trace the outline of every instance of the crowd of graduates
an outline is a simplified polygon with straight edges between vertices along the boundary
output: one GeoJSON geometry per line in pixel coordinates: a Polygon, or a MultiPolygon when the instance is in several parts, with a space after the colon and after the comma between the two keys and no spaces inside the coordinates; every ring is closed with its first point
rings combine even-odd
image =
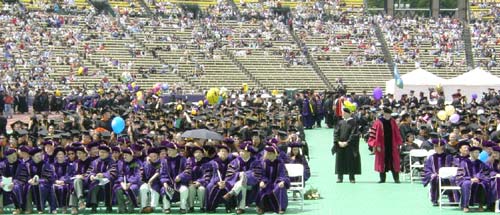
{"type": "MultiPolygon", "coordinates": [[[[428,94],[421,92],[419,97],[412,91],[408,94],[403,95],[400,100],[393,99],[393,95],[388,95],[380,100],[375,102],[375,106],[367,107],[359,113],[358,121],[370,123],[382,118],[391,119],[398,123],[391,128],[397,128],[398,134],[392,136],[400,136],[396,144],[399,155],[392,153],[393,164],[400,165],[400,167],[392,166],[392,170],[395,175],[395,182],[399,183],[398,173],[416,174],[409,169],[410,151],[416,149],[435,150],[425,159],[414,158],[411,162],[425,164],[422,173],[424,187],[429,185],[430,199],[434,206],[439,206],[439,173],[439,169],[443,167],[458,167],[457,175],[449,179],[441,179],[444,185],[457,185],[461,189],[447,192],[450,201],[460,203],[461,209],[465,212],[471,211],[470,207],[478,205],[478,211],[493,210],[495,203],[500,199],[498,182],[500,170],[499,171],[500,148],[497,144],[500,140],[499,123],[500,118],[499,109],[499,93],[494,89],[490,89],[479,97],[476,93],[471,99],[467,99],[459,90],[452,95],[453,99],[450,104],[445,104],[443,93],[436,97],[432,92],[428,94]],[[452,120],[443,115],[448,109],[449,115],[455,114],[459,115],[459,120],[452,120]],[[378,117],[378,110],[380,104],[384,116],[378,117]]],[[[370,129],[364,131],[369,144],[376,136],[375,125],[370,129]]],[[[378,170],[377,160],[374,168],[382,174],[383,170],[378,170]]],[[[379,149],[371,148],[375,154],[380,153],[379,149]]]]}
{"type": "Polygon", "coordinates": [[[287,97],[262,99],[260,94],[252,92],[240,97],[234,92],[219,104],[188,102],[181,99],[167,103],[146,93],[145,107],[137,109],[133,107],[125,93],[109,91],[97,96],[75,97],[64,101],[73,101],[64,105],[62,116],[50,117],[45,110],[31,116],[29,122],[17,121],[9,125],[12,132],[0,134],[1,150],[0,174],[2,178],[0,183],[2,204],[13,204],[13,213],[67,213],[78,214],[88,210],[95,213],[99,207],[99,202],[103,201],[107,213],[159,212],[160,208],[165,213],[173,212],[171,203],[180,203],[174,211],[179,213],[200,212],[214,212],[222,204],[227,212],[245,213],[249,206],[255,207],[258,213],[271,212],[286,213],[288,203],[287,190],[294,178],[288,178],[285,166],[288,162],[304,164],[304,180],[308,179],[310,175],[308,164],[308,149],[302,124],[302,107],[311,108],[304,101],[315,95],[311,92],[298,93],[298,100],[287,97]],[[182,133],[194,129],[204,129],[222,134],[220,139],[183,138],[182,133]],[[118,116],[126,120],[126,128],[120,133],[113,132],[112,120],[118,116]],[[85,102],[93,98],[96,102],[85,102]]]}

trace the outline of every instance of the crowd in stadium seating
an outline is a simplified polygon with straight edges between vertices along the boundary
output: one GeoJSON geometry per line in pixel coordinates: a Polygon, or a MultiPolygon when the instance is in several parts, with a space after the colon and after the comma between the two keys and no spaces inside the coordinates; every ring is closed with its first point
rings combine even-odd
{"type": "Polygon", "coordinates": [[[465,64],[463,53],[464,47],[462,36],[462,32],[463,26],[458,20],[449,18],[431,19],[394,18],[386,17],[379,20],[382,25],[383,32],[386,32],[386,37],[388,42],[388,46],[393,48],[394,54],[394,61],[401,64],[414,63],[418,67],[451,68],[459,67],[465,64]],[[423,62],[422,59],[426,57],[433,57],[433,62],[423,62]]]}

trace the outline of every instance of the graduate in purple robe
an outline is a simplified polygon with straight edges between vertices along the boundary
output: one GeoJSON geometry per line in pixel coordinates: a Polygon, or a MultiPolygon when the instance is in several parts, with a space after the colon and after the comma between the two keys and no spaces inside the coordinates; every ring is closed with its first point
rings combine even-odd
{"type": "Polygon", "coordinates": [[[3,204],[4,200],[10,200],[10,202],[13,202],[15,208],[14,209],[13,214],[20,214],[22,209],[25,183],[27,178],[27,175],[22,176],[18,173],[22,172],[18,170],[24,165],[17,157],[16,149],[7,149],[4,152],[4,156],[8,158],[0,162],[0,175],[3,177],[10,178],[12,179],[12,183],[4,189],[4,184],[0,181],[0,196],[1,194],[0,203],[0,210],[3,214],[4,205],[3,204]]]}
{"type": "Polygon", "coordinates": [[[307,129],[312,129],[312,128],[314,124],[314,115],[312,105],[310,102],[310,101],[306,94],[305,97],[303,101],[302,113],[301,113],[302,115],[304,127],[307,129]]]}
{"type": "Polygon", "coordinates": [[[29,162],[25,163],[25,169],[28,173],[29,177],[27,188],[28,202],[27,201],[26,211],[32,211],[30,203],[30,198],[35,205],[37,209],[38,213],[43,213],[45,208],[45,204],[48,200],[50,207],[50,213],[57,213],[57,203],[53,186],[56,179],[54,172],[54,167],[50,163],[43,161],[43,151],[39,148],[33,148],[31,152],[32,158],[29,162]]]}
{"type": "Polygon", "coordinates": [[[138,206],[137,200],[137,196],[139,193],[139,188],[141,180],[140,167],[141,169],[141,162],[134,157],[131,148],[126,148],[122,150],[123,159],[118,162],[117,166],[118,172],[118,176],[113,189],[116,196],[118,207],[118,213],[133,213],[134,208],[138,206]],[[126,205],[125,204],[127,198],[130,202],[130,204],[126,205]]]}
{"type": "Polygon", "coordinates": [[[500,147],[498,146],[493,146],[492,149],[492,153],[488,160],[487,164],[490,170],[490,192],[489,194],[490,198],[490,202],[491,206],[493,204],[500,199],[500,160],[499,162],[500,156],[500,147]]]}
{"type": "Polygon", "coordinates": [[[58,144],[54,141],[52,140],[49,140],[42,142],[44,153],[44,161],[49,162],[47,163],[53,164],[55,159],[55,152],[54,154],[55,145],[58,144]]]}
{"type": "Polygon", "coordinates": [[[160,180],[163,186],[162,190],[163,200],[163,204],[164,212],[168,214],[171,212],[171,202],[180,201],[180,213],[187,213],[187,203],[189,191],[187,186],[191,178],[190,174],[190,170],[186,168],[186,158],[179,155],[178,148],[177,144],[169,142],[168,143],[161,144],[167,146],[167,156],[165,160],[162,164],[160,171],[160,180]]]}
{"type": "Polygon", "coordinates": [[[87,172],[92,162],[92,161],[88,156],[88,152],[86,148],[82,146],[75,146],[74,149],[78,158],[74,163],[74,174],[72,178],[72,183],[70,187],[70,193],[69,204],[72,208],[71,214],[79,214],[79,210],[84,210],[86,207],[84,194],[83,192],[88,189],[89,179],[88,181],[87,172]]]}
{"type": "Polygon", "coordinates": [[[260,167],[254,171],[262,171],[257,175],[261,175],[259,186],[259,190],[256,201],[258,215],[267,212],[273,212],[281,214],[284,214],[287,208],[288,203],[287,190],[290,186],[290,183],[283,160],[277,159],[278,153],[278,149],[274,146],[269,146],[265,148],[266,152],[260,163],[260,167]]]}
{"type": "MultiPolygon", "coordinates": [[[[431,155],[425,162],[424,167],[423,179],[422,181],[424,186],[431,185],[429,190],[432,204],[436,207],[438,205],[439,189],[439,179],[438,177],[439,169],[443,167],[451,167],[453,164],[453,157],[445,152],[444,148],[446,144],[445,139],[434,139],[430,142],[432,142],[434,146],[435,154],[431,155]]],[[[451,202],[459,199],[451,193],[449,193],[448,196],[451,202]]],[[[450,185],[451,181],[444,179],[442,183],[450,185]]]]}
{"type": "Polygon", "coordinates": [[[187,159],[186,168],[191,170],[191,179],[189,183],[189,198],[188,196],[189,212],[190,213],[194,212],[194,206],[195,198],[197,198],[199,203],[200,212],[203,213],[205,212],[205,204],[206,188],[207,182],[203,176],[207,168],[207,165],[209,161],[208,158],[204,157],[204,152],[203,148],[196,146],[190,148],[192,156],[187,159]]]}
{"type": "Polygon", "coordinates": [[[261,175],[255,175],[261,172],[259,171],[254,171],[259,165],[259,161],[252,155],[256,152],[251,141],[245,141],[239,145],[239,156],[230,162],[228,169],[227,169],[225,181],[228,183],[231,190],[226,194],[222,197],[227,201],[230,201],[233,197],[237,197],[237,201],[238,203],[236,213],[241,214],[245,213],[245,207],[254,202],[258,189],[257,185],[261,175]]]}
{"type": "MultiPolygon", "coordinates": [[[[303,144],[299,142],[291,142],[288,146],[290,147],[290,151],[287,155],[287,157],[285,161],[286,164],[302,164],[304,168],[304,174],[303,172],[304,178],[304,182],[305,182],[310,178],[311,174],[307,159],[303,156],[301,150],[303,146],[303,144]]],[[[293,178],[290,178],[291,181],[298,181],[293,178]]]]}
{"type": "Polygon", "coordinates": [[[207,171],[205,171],[204,177],[207,182],[206,190],[207,188],[206,204],[205,208],[207,212],[215,212],[217,207],[220,203],[224,203],[226,208],[226,212],[230,213],[233,202],[230,202],[223,199],[223,197],[226,193],[230,191],[230,187],[229,183],[226,183],[226,172],[230,162],[228,158],[230,150],[228,146],[224,145],[219,145],[217,155],[214,159],[207,164],[207,171]]]}
{"type": "Polygon", "coordinates": [[[476,203],[480,204],[479,205],[479,211],[484,211],[483,207],[487,202],[488,193],[489,189],[489,169],[482,161],[478,159],[481,148],[477,147],[470,147],[469,149],[467,145],[463,145],[460,147],[460,151],[464,151],[466,150],[470,151],[470,159],[464,159],[460,161],[459,166],[459,170],[456,177],[456,181],[457,185],[461,187],[461,198],[460,205],[464,212],[469,212],[469,207],[476,203]]]}
{"type": "Polygon", "coordinates": [[[160,181],[160,171],[162,162],[159,158],[159,148],[150,148],[147,153],[149,158],[142,164],[141,177],[143,183],[140,187],[141,203],[142,213],[149,213],[154,212],[154,208],[156,208],[158,204],[162,185],[160,181]]]}
{"type": "Polygon", "coordinates": [[[72,184],[71,177],[73,177],[74,173],[73,165],[68,162],[66,158],[66,154],[65,150],[61,147],[54,148],[55,162],[53,163],[55,176],[56,179],[54,184],[54,188],[59,209],[62,209],[62,213],[66,213],[68,205],[70,185],[72,184]]]}
{"type": "Polygon", "coordinates": [[[87,172],[87,178],[90,182],[88,191],[87,202],[92,207],[92,213],[97,213],[98,196],[104,196],[105,203],[106,207],[106,212],[111,214],[112,210],[112,187],[117,176],[117,168],[116,164],[112,159],[110,155],[111,149],[108,145],[100,145],[99,148],[99,158],[93,161],[89,168],[87,172]],[[98,195],[101,193],[103,195],[98,195]]]}

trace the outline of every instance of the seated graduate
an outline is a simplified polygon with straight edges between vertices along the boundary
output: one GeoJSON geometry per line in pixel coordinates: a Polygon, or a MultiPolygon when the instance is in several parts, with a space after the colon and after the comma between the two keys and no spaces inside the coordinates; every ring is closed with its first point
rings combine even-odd
{"type": "Polygon", "coordinates": [[[488,167],[489,165],[490,173],[490,204],[494,204],[496,201],[500,200],[500,185],[500,173],[500,146],[493,146],[492,149],[492,153],[487,162],[488,167]]]}
{"type": "Polygon", "coordinates": [[[232,160],[227,170],[226,175],[226,183],[228,183],[231,188],[229,192],[222,197],[227,201],[231,201],[233,197],[237,197],[238,204],[236,212],[237,214],[241,214],[245,213],[245,208],[249,205],[255,201],[256,192],[257,192],[258,175],[255,175],[259,172],[254,170],[258,168],[259,162],[254,155],[256,151],[253,146],[252,141],[245,141],[239,145],[239,156],[232,160]]]}
{"type": "Polygon", "coordinates": [[[102,189],[103,191],[107,214],[112,212],[112,187],[117,176],[117,166],[115,161],[110,157],[111,149],[108,145],[103,144],[98,147],[98,158],[94,160],[88,169],[87,174],[87,179],[90,181],[87,198],[87,202],[91,207],[92,213],[96,213],[98,204],[99,197],[98,195],[102,189]]]}
{"type": "MultiPolygon", "coordinates": [[[[467,149],[470,151],[470,155],[469,159],[462,159],[459,164],[459,170],[456,177],[456,181],[457,185],[461,187],[461,198],[460,205],[464,212],[469,212],[469,207],[476,203],[480,204],[479,205],[479,211],[484,211],[483,206],[487,203],[487,199],[489,188],[489,168],[482,161],[478,159],[482,148],[476,147],[471,147],[467,149]]],[[[465,151],[468,145],[462,145],[460,151],[465,151]]]]}
{"type": "Polygon", "coordinates": [[[160,171],[160,180],[163,186],[162,192],[163,198],[163,208],[165,213],[167,214],[171,213],[171,202],[175,202],[180,201],[180,213],[185,214],[187,211],[187,203],[189,191],[187,186],[190,179],[191,170],[186,168],[186,158],[182,157],[179,153],[177,144],[172,142],[164,141],[163,145],[167,146],[167,156],[163,162],[160,171]]]}
{"type": "Polygon", "coordinates": [[[69,204],[72,208],[71,210],[71,214],[79,214],[79,210],[84,210],[86,207],[84,192],[88,187],[89,181],[86,175],[89,168],[92,162],[91,158],[88,156],[88,152],[86,148],[80,144],[73,144],[72,148],[73,147],[76,152],[78,159],[73,163],[74,167],[74,171],[72,185],[70,188],[69,204]]]}
{"type": "MultiPolygon", "coordinates": [[[[446,143],[445,139],[432,139],[431,143],[432,142],[434,146],[435,154],[431,155],[425,162],[424,167],[424,176],[422,181],[424,186],[431,185],[429,190],[432,204],[436,207],[438,205],[439,189],[439,176],[438,178],[439,169],[443,167],[451,167],[453,162],[453,157],[445,152],[444,148],[446,143]]],[[[448,193],[448,197],[450,198],[450,201],[455,201],[459,199],[451,193],[448,193]]],[[[445,180],[441,183],[445,184],[449,184],[452,182],[449,180],[445,180]]]]}
{"type": "Polygon", "coordinates": [[[6,159],[0,162],[0,175],[6,178],[10,178],[11,182],[8,186],[6,181],[0,182],[1,191],[0,194],[0,212],[4,213],[3,212],[4,200],[10,200],[14,205],[14,209],[13,214],[20,214],[22,209],[23,197],[25,195],[23,187],[25,186],[25,180],[27,180],[27,175],[22,176],[20,175],[21,171],[19,171],[22,167],[24,165],[22,161],[18,159],[17,154],[15,149],[6,149],[4,152],[4,156],[6,159]]]}
{"type": "Polygon", "coordinates": [[[288,203],[287,190],[290,186],[290,183],[284,163],[281,159],[278,159],[279,153],[279,149],[274,145],[265,147],[265,153],[260,163],[260,168],[258,168],[261,176],[259,184],[259,190],[257,194],[256,204],[257,206],[257,213],[262,214],[266,212],[273,212],[281,214],[284,214],[287,208],[288,203]]]}
{"type": "MultiPolygon", "coordinates": [[[[288,146],[290,147],[290,151],[287,155],[287,159],[286,159],[285,163],[290,164],[302,164],[304,167],[304,182],[305,182],[310,178],[311,174],[307,159],[302,155],[301,150],[303,146],[304,145],[300,142],[290,142],[288,146]]],[[[292,181],[295,179],[291,178],[290,180],[292,181]]]]}
{"type": "Polygon", "coordinates": [[[230,151],[228,146],[224,145],[218,145],[218,151],[217,156],[211,161],[207,164],[207,171],[205,171],[204,177],[207,182],[207,186],[206,187],[207,191],[205,208],[207,212],[215,212],[217,206],[221,203],[225,203],[226,212],[230,214],[234,202],[227,201],[222,197],[231,190],[229,183],[226,182],[226,174],[229,164],[231,161],[228,159],[230,151]]]}
{"type": "Polygon", "coordinates": [[[414,138],[415,138],[413,133],[410,133],[406,134],[405,142],[401,147],[400,152],[401,164],[401,168],[402,172],[409,173],[410,169],[409,156],[410,158],[409,153],[410,151],[415,149],[419,149],[419,146],[415,143],[414,142],[414,138]]]}
{"type": "Polygon", "coordinates": [[[142,183],[140,187],[140,194],[141,206],[142,210],[141,213],[152,213],[157,206],[160,198],[161,186],[160,177],[161,161],[159,158],[159,148],[151,148],[147,150],[148,158],[142,165],[141,173],[142,183]]]}
{"type": "Polygon", "coordinates": [[[195,198],[197,198],[199,203],[200,212],[205,212],[205,202],[206,188],[207,182],[203,176],[207,168],[207,165],[210,160],[206,157],[204,155],[205,150],[198,146],[194,146],[190,148],[192,156],[188,158],[186,166],[187,169],[191,169],[191,179],[189,183],[189,195],[188,199],[189,211],[190,213],[194,212],[195,198]]]}
{"type": "Polygon", "coordinates": [[[38,213],[43,213],[45,208],[45,204],[48,199],[50,207],[50,213],[57,213],[57,204],[53,187],[55,180],[54,167],[48,162],[43,160],[43,152],[40,148],[34,147],[30,153],[32,155],[32,159],[25,163],[25,171],[27,171],[29,175],[28,186],[27,194],[28,192],[26,211],[28,212],[32,211],[31,206],[31,199],[36,206],[38,213]]]}
{"type": "Polygon", "coordinates": [[[55,163],[53,164],[55,172],[56,177],[54,189],[55,189],[56,196],[58,207],[62,209],[62,214],[67,212],[69,193],[69,189],[71,184],[71,178],[74,174],[74,166],[70,164],[66,157],[66,151],[61,147],[56,147],[53,153],[55,157],[55,163]]]}
{"type": "Polygon", "coordinates": [[[141,163],[138,158],[134,157],[132,149],[126,148],[121,150],[123,157],[117,164],[118,176],[113,189],[114,193],[118,206],[118,213],[133,213],[134,208],[138,206],[137,197],[141,180],[140,167],[141,169],[141,163]],[[124,204],[128,200],[129,204],[124,204]]]}

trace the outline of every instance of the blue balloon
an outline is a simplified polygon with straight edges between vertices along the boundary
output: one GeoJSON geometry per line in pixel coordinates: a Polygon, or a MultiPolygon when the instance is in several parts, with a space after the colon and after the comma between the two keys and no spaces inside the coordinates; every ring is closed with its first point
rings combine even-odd
{"type": "Polygon", "coordinates": [[[482,151],[479,155],[479,160],[480,160],[484,163],[486,163],[489,157],[487,152],[486,151],[482,151]]]}
{"type": "Polygon", "coordinates": [[[119,116],[113,118],[112,123],[112,128],[114,133],[119,134],[125,129],[125,123],[124,119],[119,116]]]}
{"type": "Polygon", "coordinates": [[[161,87],[163,91],[167,91],[169,89],[169,85],[166,83],[165,83],[161,85],[161,87]]]}

